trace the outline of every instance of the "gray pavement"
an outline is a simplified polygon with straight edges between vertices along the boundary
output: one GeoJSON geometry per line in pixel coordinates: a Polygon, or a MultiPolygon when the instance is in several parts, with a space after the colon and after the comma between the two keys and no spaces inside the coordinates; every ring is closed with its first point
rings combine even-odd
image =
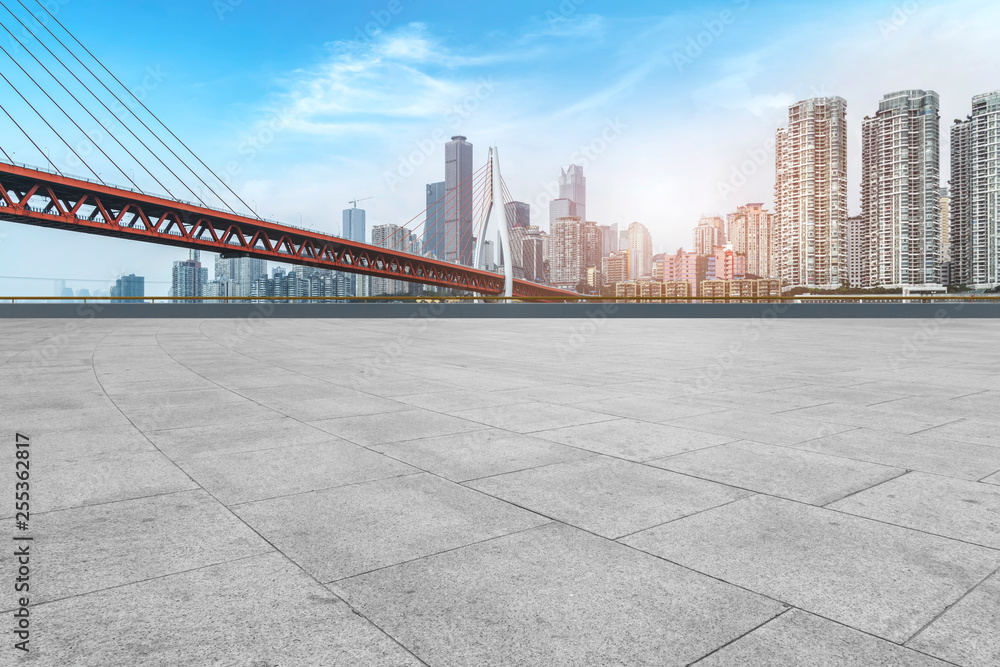
{"type": "MultiPolygon", "coordinates": [[[[14,542],[14,432],[31,436],[31,652],[21,655],[6,628],[0,664],[123,667],[230,665],[242,667],[375,666],[835,665],[1000,666],[1000,322],[989,320],[382,320],[115,320],[0,320],[0,429],[8,442],[0,451],[0,538],[14,542]]],[[[13,559],[3,559],[1,610],[6,619],[16,607],[13,559]]]]}

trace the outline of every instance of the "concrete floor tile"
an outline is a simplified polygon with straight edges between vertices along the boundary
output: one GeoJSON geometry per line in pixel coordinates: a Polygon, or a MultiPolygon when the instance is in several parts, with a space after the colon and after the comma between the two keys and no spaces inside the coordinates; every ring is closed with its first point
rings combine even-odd
{"type": "Polygon", "coordinates": [[[314,421],[311,425],[338,437],[366,447],[375,446],[401,441],[469,432],[486,429],[485,425],[453,416],[445,415],[425,410],[408,410],[396,412],[314,421]]]}
{"type": "Polygon", "coordinates": [[[798,409],[782,414],[799,419],[812,420],[827,423],[889,431],[902,434],[914,434],[954,420],[956,416],[936,417],[925,413],[919,417],[909,414],[893,413],[877,407],[867,407],[837,403],[829,403],[818,406],[798,409]]]}
{"type": "Polygon", "coordinates": [[[994,667],[1000,663],[1000,613],[1000,574],[995,574],[977,587],[906,644],[914,648],[966,667],[994,667]]]}
{"type": "Polygon", "coordinates": [[[612,416],[574,407],[537,403],[522,404],[483,408],[454,412],[455,416],[477,423],[522,433],[526,433],[563,427],[612,420],[612,416]]]}
{"type": "Polygon", "coordinates": [[[652,422],[664,422],[681,418],[722,412],[726,408],[689,401],[687,397],[679,398],[661,398],[640,395],[577,403],[573,407],[622,418],[652,422]]]}
{"type": "Polygon", "coordinates": [[[903,474],[905,470],[783,447],[751,442],[738,442],[649,462],[650,465],[726,484],[816,505],[826,504],[903,474]]]}
{"type": "Polygon", "coordinates": [[[205,492],[197,490],[101,505],[63,510],[34,516],[32,523],[37,545],[37,588],[32,586],[32,600],[39,602],[67,597],[270,551],[270,546],[205,492]]]}
{"type": "Polygon", "coordinates": [[[1000,448],[946,440],[926,434],[906,435],[871,430],[862,428],[797,444],[795,448],[868,462],[972,480],[977,480],[1000,469],[1000,448]]]}
{"type": "Polygon", "coordinates": [[[373,449],[455,482],[460,482],[592,456],[591,453],[568,447],[531,436],[495,429],[489,429],[454,435],[435,437],[373,447],[373,449]]]}
{"type": "Polygon", "coordinates": [[[312,491],[418,472],[415,468],[355,445],[332,439],[326,442],[289,446],[249,452],[228,452],[212,455],[202,455],[179,460],[178,464],[199,484],[222,502],[228,505],[312,491]]]}
{"type": "MultiPolygon", "coordinates": [[[[155,451],[138,453],[84,457],[72,460],[61,460],[39,443],[32,442],[30,511],[37,513],[146,497],[197,488],[197,484],[164,455],[155,451]]],[[[0,477],[0,497],[14,498],[16,478],[12,474],[0,477]]],[[[14,470],[13,449],[0,453],[0,463],[6,463],[8,470],[14,470]]],[[[0,505],[0,515],[13,517],[15,504],[11,503],[7,506],[0,505]]]]}
{"type": "Polygon", "coordinates": [[[805,612],[793,609],[696,663],[692,667],[730,667],[738,665],[752,665],[756,667],[788,667],[799,665],[814,667],[946,667],[946,663],[924,654],[872,636],[805,612]]]}
{"type": "Polygon", "coordinates": [[[546,519],[425,473],[342,487],[308,494],[261,501],[237,506],[233,510],[284,553],[321,581],[326,582],[381,568],[543,524],[546,519]]]}
{"type": "Polygon", "coordinates": [[[928,532],[1000,550],[1000,488],[991,485],[916,472],[912,472],[889,482],[831,504],[830,508],[856,515],[928,532]]]}
{"type": "Polygon", "coordinates": [[[785,500],[756,496],[631,536],[623,541],[630,545],[727,581],[892,641],[902,643],[1000,565],[1000,552],[785,500]]]}
{"type": "Polygon", "coordinates": [[[28,411],[16,411],[0,413],[0,431],[9,433],[18,432],[34,436],[62,431],[75,431],[130,426],[129,420],[113,406],[97,408],[54,410],[39,409],[28,411]]]}
{"type": "Polygon", "coordinates": [[[604,457],[593,457],[585,459],[477,480],[466,485],[501,499],[575,526],[613,539],[748,496],[749,492],[638,464],[604,457]]]}
{"type": "Polygon", "coordinates": [[[988,446],[1000,449],[1000,426],[994,421],[988,421],[980,419],[964,419],[959,421],[940,426],[927,431],[924,435],[931,437],[946,439],[988,446]]]}
{"type": "Polygon", "coordinates": [[[300,400],[290,396],[282,400],[265,400],[260,403],[297,420],[308,422],[345,417],[360,416],[412,410],[412,406],[386,398],[357,393],[359,394],[330,398],[300,400]]]}
{"type": "Polygon", "coordinates": [[[328,441],[332,438],[329,433],[289,418],[263,419],[271,413],[258,420],[241,423],[201,426],[148,432],[148,437],[164,453],[174,459],[178,459],[203,454],[250,451],[328,441]]]}
{"type": "Polygon", "coordinates": [[[846,431],[853,430],[852,426],[831,424],[795,418],[785,415],[767,415],[756,412],[737,410],[725,410],[719,412],[674,420],[671,425],[730,437],[735,440],[742,439],[768,444],[783,445],[791,445],[846,431]]]}
{"type": "Polygon", "coordinates": [[[534,401],[529,398],[520,396],[516,393],[480,391],[464,389],[424,394],[416,394],[396,397],[392,400],[420,408],[449,414],[470,409],[529,403],[534,401]]]}
{"type": "Polygon", "coordinates": [[[906,397],[910,394],[902,394],[885,391],[874,391],[866,389],[864,385],[842,387],[814,385],[809,385],[779,390],[764,395],[773,394],[775,399],[796,398],[796,397],[814,400],[824,403],[834,403],[864,407],[906,397]]]}
{"type": "Polygon", "coordinates": [[[331,589],[431,665],[475,665],[479,667],[506,667],[510,665],[545,665],[549,667],[603,667],[609,665],[664,667],[684,665],[742,635],[783,610],[781,604],[566,526],[549,525],[331,584],[331,589]]]}
{"type": "Polygon", "coordinates": [[[640,462],[732,442],[732,438],[661,424],[625,419],[616,419],[612,421],[535,432],[532,436],[608,455],[640,462]]]}
{"type": "Polygon", "coordinates": [[[35,625],[32,640],[33,659],[25,664],[84,667],[148,667],[212,665],[324,667],[419,667],[420,663],[383,633],[277,553],[235,561],[48,604],[32,610],[35,625]]]}
{"type": "Polygon", "coordinates": [[[124,411],[130,422],[143,432],[173,429],[244,423],[271,419],[283,416],[279,413],[249,401],[243,400],[239,402],[222,403],[215,405],[173,406],[154,406],[139,408],[132,408],[124,411]]]}

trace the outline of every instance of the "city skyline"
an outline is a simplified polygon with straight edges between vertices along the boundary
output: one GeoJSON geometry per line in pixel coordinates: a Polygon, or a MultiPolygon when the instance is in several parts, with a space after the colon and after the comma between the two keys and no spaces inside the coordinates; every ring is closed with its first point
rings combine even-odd
{"type": "MultiPolygon", "coordinates": [[[[517,57],[489,38],[476,43],[468,28],[458,35],[443,14],[399,12],[370,36],[363,31],[372,9],[332,22],[324,52],[304,55],[302,45],[268,63],[278,72],[293,72],[264,94],[259,86],[245,85],[223,115],[203,113],[195,125],[192,111],[179,109],[170,98],[205,83],[183,58],[156,47],[147,53],[155,77],[121,53],[97,52],[132,85],[146,82],[148,101],[210,158],[211,164],[225,166],[231,156],[244,166],[232,184],[266,216],[337,234],[337,219],[323,209],[327,202],[374,196],[366,205],[372,224],[399,224],[423,208],[425,185],[441,181],[440,166],[448,137],[460,133],[481,146],[476,159],[485,161],[485,145],[500,144],[511,194],[532,205],[532,223],[546,225],[538,203],[566,166],[581,162],[590,180],[586,216],[602,224],[641,222],[652,232],[654,254],[688,246],[692,221],[704,214],[725,214],[748,202],[762,202],[773,211],[770,135],[783,123],[788,104],[820,94],[848,99],[848,210],[855,215],[860,209],[860,119],[876,107],[883,94],[909,84],[940,93],[942,123],[967,116],[970,97],[993,90],[994,53],[982,54],[968,66],[969,45],[999,11],[988,3],[921,3],[918,12],[896,14],[893,4],[871,8],[844,2],[838,10],[810,8],[769,52],[740,45],[741,36],[766,26],[790,28],[774,3],[731,3],[732,22],[721,22],[718,11],[677,4],[665,8],[641,3],[624,8],[572,3],[572,13],[547,16],[550,6],[523,2],[498,25],[541,54],[564,55],[583,48],[573,38],[590,37],[583,62],[595,69],[553,88],[547,77],[567,74],[561,66],[538,81],[525,81],[517,57]],[[360,84],[385,74],[386,83],[343,106],[323,105],[324,125],[296,116],[312,90],[323,103],[336,90],[357,92],[360,84]],[[781,54],[816,35],[823,20],[834,20],[838,29],[808,57],[775,69],[781,54]],[[389,95],[389,80],[397,87],[404,72],[430,87],[405,106],[396,104],[362,122],[373,100],[400,102],[414,91],[406,85],[389,95]],[[255,150],[244,145],[284,108],[295,119],[255,150]],[[896,74],[855,76],[870,55],[878,54],[896,74]],[[685,50],[715,20],[723,29],[692,59],[685,50]],[[369,149],[359,153],[336,138],[356,129],[369,149]],[[384,177],[399,168],[401,155],[410,167],[391,188],[384,177]],[[526,96],[544,83],[553,93],[525,106],[526,96]],[[634,50],[656,36],[663,44],[641,58],[634,50]],[[611,46],[626,29],[636,35],[632,48],[611,46]],[[589,157],[576,149],[591,142],[604,143],[604,151],[589,157]],[[849,56],[834,57],[846,41],[859,42],[849,56]],[[352,64],[359,67],[356,81],[343,78],[352,64]],[[654,95],[650,84],[664,81],[670,85],[654,95]],[[922,49],[921,39],[930,40],[935,49],[922,49]]],[[[12,275],[53,275],[58,266],[70,277],[115,279],[119,274],[144,273],[150,286],[169,282],[169,265],[184,253],[105,239],[67,239],[63,233],[4,225],[1,249],[55,237],[59,245],[50,261],[23,263],[15,253],[3,255],[12,275]]],[[[192,31],[242,30],[257,19],[257,10],[242,4],[192,31]]],[[[60,15],[91,44],[89,20],[72,4],[60,15]]],[[[33,284],[5,282],[5,291],[28,292],[33,284]]],[[[942,141],[942,163],[949,161],[948,141],[942,141]]]]}

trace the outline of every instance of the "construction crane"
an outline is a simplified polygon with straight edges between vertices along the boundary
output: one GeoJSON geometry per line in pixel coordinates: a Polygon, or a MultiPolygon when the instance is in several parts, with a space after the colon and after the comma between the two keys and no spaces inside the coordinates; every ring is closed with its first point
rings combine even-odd
{"type": "Polygon", "coordinates": [[[372,197],[367,197],[365,198],[352,200],[348,202],[353,205],[353,208],[357,208],[358,201],[359,202],[364,201],[374,198],[372,197]]]}

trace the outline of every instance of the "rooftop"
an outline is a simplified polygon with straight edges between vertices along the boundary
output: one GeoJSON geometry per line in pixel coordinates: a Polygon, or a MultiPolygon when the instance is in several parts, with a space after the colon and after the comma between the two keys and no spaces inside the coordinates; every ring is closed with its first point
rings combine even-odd
{"type": "MultiPolygon", "coordinates": [[[[0,497],[7,535],[14,532],[14,432],[31,436],[32,656],[35,665],[471,666],[696,665],[996,665],[1000,659],[1000,372],[999,323],[988,320],[780,320],[754,324],[739,320],[0,320],[0,397],[4,436],[0,497]]],[[[14,610],[13,588],[6,583],[0,610],[14,610]]]]}

